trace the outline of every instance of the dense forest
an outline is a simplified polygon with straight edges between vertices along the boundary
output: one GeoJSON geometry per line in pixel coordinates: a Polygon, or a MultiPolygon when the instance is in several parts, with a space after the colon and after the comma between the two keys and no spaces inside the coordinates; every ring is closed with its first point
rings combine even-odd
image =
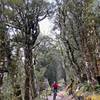
{"type": "MultiPolygon", "coordinates": [[[[98,93],[100,93],[100,35],[100,0],[52,0],[52,2],[48,2],[51,0],[0,0],[0,100],[48,100],[40,97],[44,93],[48,97],[51,93],[47,93],[52,91],[51,87],[54,81],[59,83],[61,89],[58,91],[62,91],[73,79],[75,84],[76,83],[75,87],[78,87],[81,83],[81,86],[85,88],[85,84],[86,85],[94,90],[87,89],[88,92],[95,91],[97,92],[96,88],[97,84],[99,89],[98,93]],[[41,33],[41,22],[47,18],[52,24],[50,34],[44,35],[44,33],[41,33]]],[[[98,98],[94,100],[99,100],[98,98]]],[[[52,100],[54,99],[49,99],[52,100]]],[[[63,99],[66,100],[68,99],[63,99]]]]}

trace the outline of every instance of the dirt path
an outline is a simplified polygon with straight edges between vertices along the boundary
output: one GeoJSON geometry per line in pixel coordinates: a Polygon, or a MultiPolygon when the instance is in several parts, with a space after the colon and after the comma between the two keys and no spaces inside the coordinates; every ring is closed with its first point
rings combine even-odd
{"type": "MultiPolygon", "coordinates": [[[[73,96],[67,96],[62,98],[58,96],[57,96],[56,100],[76,100],[71,97],[73,96]]],[[[48,95],[48,100],[53,100],[53,95],[49,96],[48,95]]]]}
{"type": "MultiPolygon", "coordinates": [[[[53,96],[48,96],[48,100],[53,100],[53,96]]],[[[63,100],[61,98],[57,96],[56,100],[63,100]]]]}

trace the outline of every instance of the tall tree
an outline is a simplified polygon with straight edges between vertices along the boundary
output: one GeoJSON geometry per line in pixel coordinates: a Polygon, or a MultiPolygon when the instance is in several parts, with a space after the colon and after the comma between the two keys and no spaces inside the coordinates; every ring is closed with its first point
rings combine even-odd
{"type": "MultiPolygon", "coordinates": [[[[24,64],[25,72],[25,78],[26,76],[25,83],[25,95],[24,99],[26,100],[30,100],[34,98],[36,95],[35,87],[34,82],[34,70],[32,60],[32,50],[36,40],[37,40],[37,38],[40,32],[39,26],[39,22],[44,19],[47,15],[48,14],[47,3],[42,0],[37,0],[39,1],[33,0],[23,0],[25,1],[21,0],[19,1],[7,0],[9,1],[4,0],[3,3],[5,8],[4,15],[6,18],[6,26],[15,31],[15,33],[19,33],[21,38],[21,43],[23,44],[25,60],[25,66],[24,64]]],[[[17,42],[20,42],[20,41],[17,40],[17,42]]]]}
{"type": "MultiPolygon", "coordinates": [[[[5,35],[6,37],[7,28],[5,27],[5,23],[3,15],[3,7],[4,6],[0,5],[0,100],[3,100],[3,96],[2,89],[3,83],[4,73],[7,72],[8,72],[6,65],[6,60],[5,62],[6,58],[5,54],[6,50],[4,49],[6,49],[6,45],[4,44],[6,44],[5,40],[6,42],[5,35]]],[[[0,2],[0,4],[1,4],[1,3],[0,2]]]]}
{"type": "Polygon", "coordinates": [[[62,40],[64,44],[66,49],[66,53],[71,65],[75,71],[79,79],[81,79],[81,75],[83,74],[87,74],[89,80],[91,80],[91,77],[95,77],[95,76],[98,70],[98,68],[96,64],[96,57],[95,48],[97,48],[96,44],[98,44],[99,39],[96,38],[98,38],[97,33],[95,28],[96,22],[95,23],[96,16],[94,15],[93,8],[93,0],[87,1],[89,0],[66,0],[68,1],[62,0],[60,1],[56,0],[57,4],[57,9],[58,9],[56,13],[56,24],[59,28],[61,37],[61,41],[62,40]],[[93,72],[94,69],[96,72],[93,72]],[[94,36],[95,38],[95,39],[93,38],[94,36]]]}

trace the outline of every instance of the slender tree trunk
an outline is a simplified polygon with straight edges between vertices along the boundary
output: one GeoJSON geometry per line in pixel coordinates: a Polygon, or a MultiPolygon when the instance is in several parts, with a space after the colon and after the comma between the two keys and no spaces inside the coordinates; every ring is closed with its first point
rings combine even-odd
{"type": "Polygon", "coordinates": [[[30,100],[30,69],[32,65],[32,61],[31,56],[32,56],[32,52],[29,47],[30,46],[26,46],[24,51],[25,57],[25,73],[26,77],[25,82],[25,98],[23,99],[28,100],[30,100]]]}
{"type": "Polygon", "coordinates": [[[60,48],[60,52],[62,57],[62,71],[64,72],[62,72],[65,84],[67,83],[66,70],[66,61],[63,50],[62,51],[62,47],[59,39],[58,40],[60,48]]]}
{"type": "Polygon", "coordinates": [[[14,76],[14,70],[12,66],[12,61],[11,57],[12,53],[11,55],[11,50],[9,38],[9,36],[6,32],[5,39],[7,40],[5,46],[6,56],[7,62],[7,66],[9,73],[8,74],[8,78],[10,78],[9,81],[10,79],[10,83],[13,90],[13,92],[10,98],[11,98],[11,100],[13,99],[14,95],[14,81],[15,83],[14,76]]]}

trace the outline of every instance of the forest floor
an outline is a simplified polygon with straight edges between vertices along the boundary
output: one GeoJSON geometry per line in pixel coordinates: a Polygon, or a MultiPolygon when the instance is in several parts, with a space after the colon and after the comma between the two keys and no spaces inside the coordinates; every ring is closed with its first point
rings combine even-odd
{"type": "MultiPolygon", "coordinates": [[[[66,96],[62,97],[58,96],[57,95],[56,100],[76,100],[71,96],[66,96]]],[[[54,94],[50,95],[46,98],[47,97],[42,98],[38,98],[34,100],[53,100],[53,95],[54,94]]]]}

